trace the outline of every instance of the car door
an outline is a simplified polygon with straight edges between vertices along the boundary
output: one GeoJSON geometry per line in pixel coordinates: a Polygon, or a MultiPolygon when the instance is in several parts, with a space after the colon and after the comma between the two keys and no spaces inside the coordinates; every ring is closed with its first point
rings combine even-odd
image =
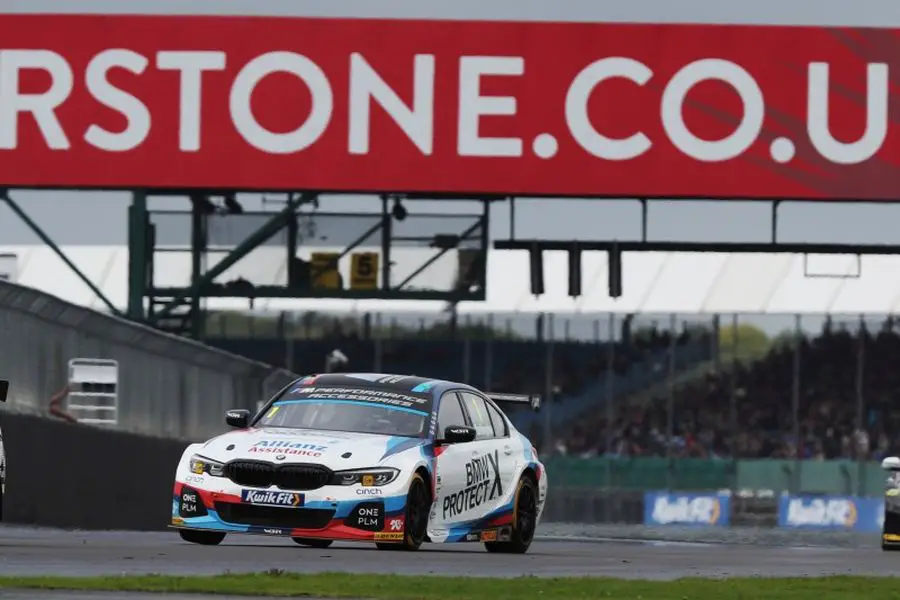
{"type": "MultiPolygon", "coordinates": [[[[434,499],[429,521],[429,537],[436,541],[442,541],[448,534],[452,523],[461,521],[456,510],[457,500],[467,487],[466,465],[470,457],[475,442],[470,442],[435,446],[434,487],[434,499]]],[[[444,392],[439,401],[438,410],[437,429],[435,435],[436,440],[441,439],[446,428],[450,426],[472,426],[462,407],[460,398],[455,391],[444,392]]]]}
{"type": "Polygon", "coordinates": [[[510,428],[509,421],[498,407],[490,399],[484,399],[494,430],[494,436],[497,443],[500,447],[501,465],[501,472],[504,491],[512,494],[518,482],[518,475],[525,465],[525,448],[520,438],[513,438],[510,434],[510,428]]]}
{"type": "Polygon", "coordinates": [[[481,517],[498,509],[505,504],[505,500],[510,494],[509,472],[515,468],[516,457],[509,444],[509,435],[503,436],[504,428],[499,426],[496,431],[492,421],[488,402],[480,395],[467,390],[459,392],[467,417],[476,431],[476,440],[468,445],[465,468],[466,474],[466,482],[465,497],[462,503],[462,521],[467,521],[481,517]]]}

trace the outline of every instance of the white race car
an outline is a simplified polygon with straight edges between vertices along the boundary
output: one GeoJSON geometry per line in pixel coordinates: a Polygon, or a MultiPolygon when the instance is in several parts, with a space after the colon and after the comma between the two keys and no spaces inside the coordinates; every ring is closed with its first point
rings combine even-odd
{"type": "Polygon", "coordinates": [[[498,404],[522,403],[537,411],[540,398],[514,394],[484,394],[468,385],[411,376],[361,373],[316,375],[300,378],[271,398],[252,419],[246,410],[228,410],[225,422],[238,429],[186,449],[176,470],[171,522],[185,541],[208,545],[220,544],[228,533],[256,534],[289,537],[301,545],[324,548],[336,540],[373,542],[382,549],[418,549],[422,543],[481,542],[492,552],[525,553],[531,544],[544,507],[548,484],[546,471],[530,441],[513,426],[498,404]]]}
{"type": "MultiPolygon", "coordinates": [[[[0,431],[0,522],[3,518],[3,502],[5,494],[5,485],[7,476],[6,465],[5,447],[3,442],[2,431],[0,431]]],[[[0,380],[0,402],[6,402],[8,397],[9,387],[9,380],[0,380]]]]}

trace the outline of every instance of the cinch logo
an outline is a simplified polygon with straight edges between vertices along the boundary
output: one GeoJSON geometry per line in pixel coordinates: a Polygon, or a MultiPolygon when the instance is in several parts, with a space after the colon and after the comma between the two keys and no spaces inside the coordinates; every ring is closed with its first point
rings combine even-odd
{"type": "Polygon", "coordinates": [[[654,522],[661,524],[718,524],[722,513],[721,504],[718,498],[711,496],[691,497],[678,497],[673,499],[666,496],[660,496],[655,499],[652,516],[654,522]]]}
{"type": "Polygon", "coordinates": [[[852,528],[856,523],[858,518],[858,511],[854,502],[849,499],[813,499],[808,502],[801,498],[792,498],[788,504],[786,522],[787,526],[807,526],[852,528]]]}

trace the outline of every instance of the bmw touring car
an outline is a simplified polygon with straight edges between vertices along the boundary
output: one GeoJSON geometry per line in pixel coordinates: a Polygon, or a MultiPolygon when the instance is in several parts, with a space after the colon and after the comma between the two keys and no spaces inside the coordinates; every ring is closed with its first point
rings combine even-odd
{"type": "Polygon", "coordinates": [[[325,548],[337,540],[375,543],[379,549],[417,549],[424,543],[481,542],[490,552],[525,553],[530,547],[543,510],[548,486],[547,474],[530,441],[516,429],[499,405],[520,405],[538,411],[539,397],[510,394],[485,394],[468,385],[411,376],[364,373],[312,375],[296,380],[272,397],[252,418],[248,410],[229,410],[225,422],[236,429],[203,443],[189,445],[176,468],[171,523],[185,541],[206,545],[219,545],[229,533],[284,536],[303,546],[325,548]]]}
{"type": "MultiPolygon", "coordinates": [[[[0,522],[3,518],[3,502],[5,495],[5,487],[7,476],[5,450],[3,440],[2,431],[0,431],[0,522]]],[[[9,390],[9,380],[0,380],[0,402],[6,402],[9,390]]]]}

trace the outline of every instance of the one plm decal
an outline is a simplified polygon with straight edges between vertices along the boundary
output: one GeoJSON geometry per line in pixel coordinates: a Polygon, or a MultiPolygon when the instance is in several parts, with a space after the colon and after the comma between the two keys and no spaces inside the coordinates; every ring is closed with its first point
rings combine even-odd
{"type": "Polygon", "coordinates": [[[495,451],[470,460],[465,466],[466,474],[466,487],[458,492],[445,496],[442,505],[444,521],[473,510],[484,504],[501,497],[503,493],[502,482],[499,460],[499,451],[495,451]]]}
{"type": "Polygon", "coordinates": [[[241,494],[241,499],[244,503],[261,506],[288,507],[297,507],[302,506],[304,502],[304,494],[286,492],[247,490],[243,490],[241,494]]]}
{"type": "Polygon", "coordinates": [[[385,507],[383,503],[379,502],[364,502],[357,505],[348,517],[344,520],[344,524],[349,527],[366,531],[379,532],[384,529],[385,521],[385,507]]]}

